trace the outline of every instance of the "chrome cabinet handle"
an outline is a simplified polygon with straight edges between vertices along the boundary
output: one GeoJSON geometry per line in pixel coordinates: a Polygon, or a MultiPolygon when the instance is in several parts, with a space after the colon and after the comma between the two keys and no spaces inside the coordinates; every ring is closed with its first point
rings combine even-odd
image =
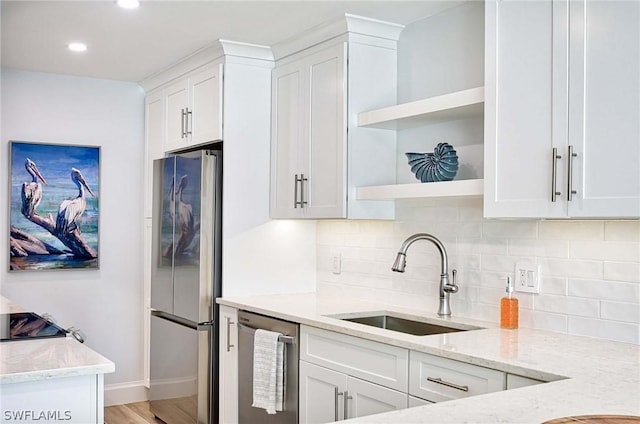
{"type": "Polygon", "coordinates": [[[234,322],[232,322],[230,317],[225,317],[226,319],[226,330],[227,334],[226,351],[229,352],[232,347],[236,347],[234,345],[230,343],[230,328],[233,323],[234,325],[234,322]]]}
{"type": "Polygon", "coordinates": [[[181,109],[181,139],[183,139],[186,137],[185,124],[185,108],[181,109]]]}
{"type": "Polygon", "coordinates": [[[470,387],[466,386],[462,386],[442,380],[441,378],[437,378],[427,377],[427,380],[431,382],[439,384],[452,388],[462,391],[468,392],[470,387]]]}
{"type": "Polygon", "coordinates": [[[557,191],[556,187],[557,183],[557,160],[562,158],[562,156],[557,154],[557,148],[554,147],[552,150],[552,172],[551,195],[551,201],[556,203],[557,196],[562,194],[558,191],[557,191]]]}
{"type": "Polygon", "coordinates": [[[297,208],[299,205],[302,209],[307,203],[305,199],[304,192],[304,182],[309,180],[303,176],[305,175],[301,173],[299,178],[297,173],[294,177],[294,208],[297,208]],[[298,200],[298,183],[300,183],[300,200],[298,200]]]}
{"type": "Polygon", "coordinates": [[[338,401],[339,396],[343,396],[345,392],[339,392],[338,390],[338,386],[334,387],[334,421],[338,421],[339,419],[338,407],[339,399],[338,401]]]}
{"type": "Polygon", "coordinates": [[[190,111],[187,107],[186,109],[186,115],[185,134],[185,138],[189,135],[193,134],[192,133],[193,120],[192,115],[192,111],[190,111]]]}
{"type": "Polygon", "coordinates": [[[567,198],[568,201],[572,201],[572,196],[577,193],[572,187],[573,169],[573,158],[579,156],[574,151],[572,145],[568,145],[568,174],[567,191],[568,189],[567,198]]]}
{"type": "Polygon", "coordinates": [[[298,178],[298,174],[295,174],[294,179],[294,209],[298,207],[299,202],[298,201],[298,182],[300,181],[298,178]]]}
{"type": "Polygon", "coordinates": [[[344,405],[343,418],[344,420],[348,419],[348,401],[349,399],[353,399],[353,397],[348,395],[348,391],[345,390],[344,393],[344,402],[343,407],[344,405]]]}

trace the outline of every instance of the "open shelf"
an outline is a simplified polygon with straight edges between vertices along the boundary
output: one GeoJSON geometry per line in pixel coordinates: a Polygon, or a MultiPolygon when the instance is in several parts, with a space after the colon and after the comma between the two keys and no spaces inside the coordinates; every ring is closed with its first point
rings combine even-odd
{"type": "Polygon", "coordinates": [[[358,113],[358,126],[388,129],[400,129],[435,123],[483,116],[484,110],[484,86],[474,88],[448,94],[364,112],[358,113]]]}
{"type": "Polygon", "coordinates": [[[468,180],[458,180],[442,182],[401,184],[357,187],[356,192],[356,198],[359,200],[386,200],[416,198],[441,197],[483,196],[483,179],[470,179],[468,180]]]}

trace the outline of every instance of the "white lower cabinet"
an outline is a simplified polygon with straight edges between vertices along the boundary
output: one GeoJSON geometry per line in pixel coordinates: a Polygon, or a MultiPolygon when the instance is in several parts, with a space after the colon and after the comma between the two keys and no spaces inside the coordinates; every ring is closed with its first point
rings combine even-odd
{"type": "Polygon", "coordinates": [[[408,382],[408,361],[409,353],[407,349],[307,326],[301,326],[300,357],[300,394],[299,417],[300,423],[325,423],[408,408],[407,386],[408,382]]]}
{"type": "Polygon", "coordinates": [[[410,351],[409,378],[409,394],[434,402],[438,402],[456,399],[504,390],[506,386],[506,376],[503,372],[458,361],[419,352],[410,351]]]}
{"type": "Polygon", "coordinates": [[[417,397],[409,395],[408,400],[408,406],[409,408],[428,405],[433,403],[435,402],[428,401],[424,399],[417,397]]]}
{"type": "Polygon", "coordinates": [[[29,381],[20,383],[3,384],[1,389],[2,395],[2,417],[1,422],[18,422],[22,423],[55,422],[62,421],[66,423],[89,424],[102,424],[104,420],[104,380],[101,374],[59,378],[53,378],[46,380],[29,381]]]}
{"type": "Polygon", "coordinates": [[[220,337],[219,354],[219,424],[232,424],[238,422],[238,366],[237,337],[238,333],[237,320],[237,309],[229,307],[224,305],[220,305],[219,326],[220,337]]]}
{"type": "Polygon", "coordinates": [[[349,376],[343,373],[300,360],[300,376],[299,419],[300,423],[325,423],[403,409],[408,407],[408,394],[401,392],[376,384],[349,376]]]}
{"type": "Polygon", "coordinates": [[[544,381],[537,380],[513,374],[507,374],[506,379],[506,389],[509,390],[539,384],[544,383],[544,381]]]}

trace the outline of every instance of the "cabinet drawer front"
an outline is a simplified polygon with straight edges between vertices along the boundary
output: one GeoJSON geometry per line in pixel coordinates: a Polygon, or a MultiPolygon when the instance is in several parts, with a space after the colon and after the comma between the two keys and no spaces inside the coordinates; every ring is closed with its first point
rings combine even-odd
{"type": "Polygon", "coordinates": [[[449,359],[412,351],[410,355],[410,368],[409,394],[431,401],[437,402],[467,397],[501,390],[505,389],[506,379],[505,373],[449,359]]]}
{"type": "Polygon", "coordinates": [[[408,383],[408,350],[372,341],[319,329],[313,327],[301,326],[300,359],[313,363],[396,390],[407,391],[408,383]]]}
{"type": "Polygon", "coordinates": [[[509,390],[544,383],[543,381],[533,379],[517,375],[511,374],[507,374],[506,379],[506,389],[509,390]]]}

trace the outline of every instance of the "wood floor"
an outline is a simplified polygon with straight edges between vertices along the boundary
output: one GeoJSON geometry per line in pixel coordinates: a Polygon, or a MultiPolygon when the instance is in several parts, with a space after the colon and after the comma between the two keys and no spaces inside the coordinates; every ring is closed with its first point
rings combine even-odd
{"type": "Polygon", "coordinates": [[[162,424],[162,421],[156,419],[149,409],[149,402],[143,401],[145,402],[140,402],[106,407],[104,413],[104,420],[105,424],[162,424]]]}

